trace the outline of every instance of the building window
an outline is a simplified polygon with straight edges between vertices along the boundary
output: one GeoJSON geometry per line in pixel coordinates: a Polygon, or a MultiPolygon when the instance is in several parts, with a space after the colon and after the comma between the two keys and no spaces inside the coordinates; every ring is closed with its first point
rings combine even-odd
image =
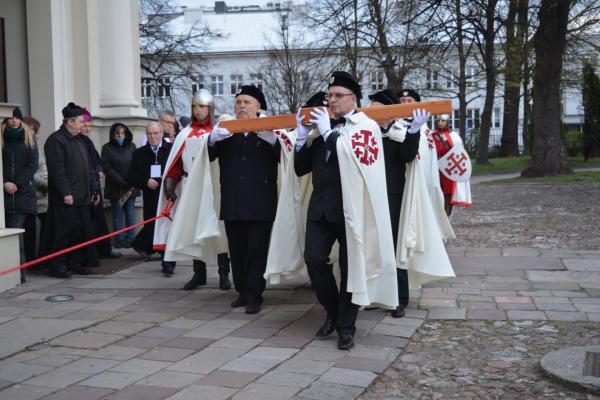
{"type": "Polygon", "coordinates": [[[471,108],[466,110],[467,111],[466,120],[466,130],[477,129],[479,129],[480,125],[480,109],[471,108]]]}
{"type": "Polygon", "coordinates": [[[231,84],[231,94],[234,95],[236,94],[243,84],[243,75],[232,75],[230,76],[231,84]]]}
{"type": "Polygon", "coordinates": [[[158,81],[158,97],[165,98],[169,98],[170,96],[171,85],[171,81],[170,77],[163,77],[165,78],[160,78],[158,81]]]}
{"type": "Polygon", "coordinates": [[[448,122],[452,123],[451,124],[451,129],[459,130],[459,119],[460,117],[459,110],[453,110],[452,115],[452,120],[448,122]]]}
{"type": "Polygon", "coordinates": [[[148,98],[152,97],[153,87],[153,79],[149,78],[142,78],[141,80],[141,84],[142,98],[148,98]]]}
{"type": "Polygon", "coordinates": [[[374,71],[370,72],[370,86],[372,91],[379,91],[384,89],[384,75],[383,71],[379,70],[378,71],[374,71]]]}
{"type": "Polygon", "coordinates": [[[501,111],[499,108],[495,108],[493,109],[492,118],[492,128],[500,128],[501,126],[501,111]]]}
{"type": "Polygon", "coordinates": [[[438,71],[434,71],[428,70],[427,73],[427,86],[426,84],[427,89],[438,89],[439,87],[439,75],[438,71]]]}
{"type": "Polygon", "coordinates": [[[204,88],[203,79],[203,77],[201,76],[194,76],[191,78],[192,84],[191,83],[192,94],[196,94],[199,90],[204,88]]]}
{"type": "Polygon", "coordinates": [[[223,76],[221,75],[212,75],[211,78],[211,93],[214,95],[223,95],[224,93],[224,89],[223,76]]]}
{"type": "Polygon", "coordinates": [[[469,87],[477,87],[477,78],[478,72],[476,67],[472,66],[467,66],[465,70],[466,86],[469,87]]]}
{"type": "Polygon", "coordinates": [[[250,85],[254,85],[255,86],[262,91],[263,82],[263,78],[262,74],[250,74],[250,85]]]}

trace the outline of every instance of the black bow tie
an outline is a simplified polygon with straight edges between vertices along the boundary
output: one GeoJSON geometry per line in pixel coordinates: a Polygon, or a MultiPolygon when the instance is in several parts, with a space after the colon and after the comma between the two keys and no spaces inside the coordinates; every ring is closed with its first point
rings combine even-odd
{"type": "Polygon", "coordinates": [[[333,128],[339,125],[345,125],[346,119],[345,117],[340,117],[336,118],[330,119],[330,124],[331,128],[333,128]]]}

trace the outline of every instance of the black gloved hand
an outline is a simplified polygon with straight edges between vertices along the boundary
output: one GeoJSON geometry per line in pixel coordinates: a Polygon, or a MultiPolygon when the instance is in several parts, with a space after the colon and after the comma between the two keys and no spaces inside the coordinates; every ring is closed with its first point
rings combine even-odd
{"type": "Polygon", "coordinates": [[[165,194],[167,199],[173,201],[171,202],[175,202],[177,198],[176,191],[175,193],[176,187],[178,182],[173,178],[169,177],[167,177],[164,181],[165,194]]]}

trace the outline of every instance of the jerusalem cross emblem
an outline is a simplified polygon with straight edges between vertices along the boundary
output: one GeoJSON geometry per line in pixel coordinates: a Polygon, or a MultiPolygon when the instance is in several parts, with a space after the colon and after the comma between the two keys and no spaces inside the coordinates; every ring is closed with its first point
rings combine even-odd
{"type": "Polygon", "coordinates": [[[365,130],[361,130],[351,136],[351,142],[352,148],[357,159],[362,163],[366,165],[370,165],[374,163],[377,159],[378,153],[377,140],[371,131],[365,130]]]}
{"type": "Polygon", "coordinates": [[[463,153],[458,154],[454,153],[447,158],[448,163],[445,169],[448,175],[456,175],[461,176],[465,174],[468,170],[466,165],[466,161],[468,160],[467,156],[463,153]]]}

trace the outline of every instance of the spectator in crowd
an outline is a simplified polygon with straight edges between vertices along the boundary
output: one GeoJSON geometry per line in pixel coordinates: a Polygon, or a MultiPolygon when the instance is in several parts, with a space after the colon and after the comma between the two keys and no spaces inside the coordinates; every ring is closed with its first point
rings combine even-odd
{"type": "MultiPolygon", "coordinates": [[[[38,148],[38,165],[37,170],[34,175],[33,183],[36,196],[36,207],[38,217],[43,213],[42,219],[45,215],[47,208],[47,172],[43,152],[38,148]],[[40,174],[45,174],[45,181],[43,184],[43,192],[38,189],[38,178],[40,174]]],[[[37,226],[35,214],[27,214],[24,227],[25,231],[23,236],[25,261],[30,261],[36,258],[37,254],[37,226]]],[[[23,123],[31,128],[37,144],[37,136],[40,126],[39,121],[31,116],[24,116],[23,123]]]]}
{"type": "MultiPolygon", "coordinates": [[[[12,113],[12,117],[8,118],[1,126],[2,153],[3,167],[5,224],[7,228],[24,228],[26,219],[28,214],[36,215],[36,197],[33,182],[33,177],[38,165],[38,150],[33,131],[30,127],[23,123],[23,116],[21,111],[17,106],[12,113]]],[[[21,282],[25,281],[23,269],[21,270],[21,282]]]]}
{"type": "Polygon", "coordinates": [[[175,113],[174,112],[165,110],[165,111],[160,112],[159,117],[159,121],[162,127],[164,133],[164,137],[166,141],[170,143],[174,143],[175,137],[178,133],[177,126],[178,125],[175,113]]]}
{"type": "MultiPolygon", "coordinates": [[[[130,226],[135,224],[135,198],[139,195],[139,191],[134,188],[127,180],[127,175],[136,146],[132,141],[133,135],[126,125],[119,123],[114,123],[109,130],[109,142],[102,147],[101,154],[101,159],[102,169],[105,175],[105,185],[104,194],[106,198],[110,200],[113,217],[113,227],[115,231],[124,228],[123,213],[125,217],[125,226],[130,226]]],[[[116,248],[130,248],[135,236],[133,230],[116,236],[116,248]]]]}
{"type": "MultiPolygon", "coordinates": [[[[163,132],[161,124],[153,121],[148,124],[146,128],[147,144],[134,151],[128,174],[128,183],[143,191],[143,216],[144,220],[152,218],[156,216],[160,192],[160,186],[162,182],[162,177],[169,154],[172,145],[163,139],[163,132]]],[[[133,249],[145,258],[149,257],[153,252],[154,222],[145,225],[136,237],[132,244],[133,249]]],[[[163,272],[171,272],[168,275],[172,274],[175,267],[175,263],[162,261],[163,272]]]]}
{"type": "MultiPolygon", "coordinates": [[[[84,109],[70,102],[62,111],[63,123],[59,129],[49,136],[44,147],[48,172],[49,206],[42,234],[40,250],[41,255],[49,254],[94,238],[91,204],[99,204],[100,197],[98,190],[97,173],[92,167],[92,163],[84,135],[79,134],[82,130],[84,109]]],[[[51,276],[64,278],[76,273],[85,275],[93,273],[91,268],[99,266],[96,245],[90,245],[80,249],[52,259],[48,264],[51,276]]]]}
{"type": "MultiPolygon", "coordinates": [[[[84,106],[83,123],[81,133],[88,150],[91,162],[91,168],[97,173],[99,200],[92,208],[92,217],[94,228],[94,237],[98,237],[103,236],[109,233],[109,229],[106,219],[104,208],[104,200],[100,188],[100,183],[103,177],[100,156],[93,142],[89,137],[92,127],[92,117],[88,110],[84,106]]],[[[117,258],[121,257],[121,253],[113,251],[110,239],[106,239],[96,243],[98,254],[100,258],[117,258]]]]}

